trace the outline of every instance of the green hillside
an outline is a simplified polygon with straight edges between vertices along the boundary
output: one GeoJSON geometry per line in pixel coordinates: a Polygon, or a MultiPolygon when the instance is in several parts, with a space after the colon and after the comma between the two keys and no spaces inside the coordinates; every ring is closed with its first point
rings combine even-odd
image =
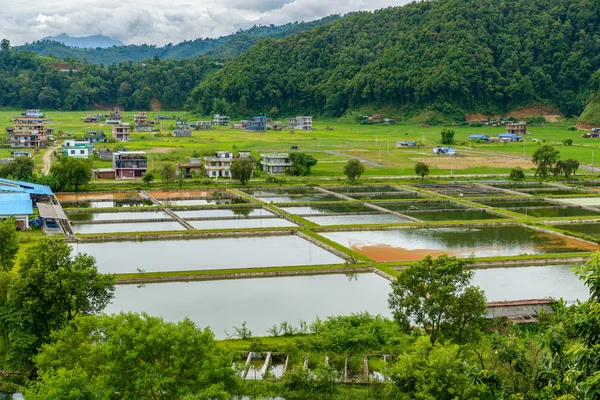
{"type": "Polygon", "coordinates": [[[410,4],[403,7],[354,14],[331,24],[278,40],[261,41],[199,85],[193,93],[194,106],[204,113],[210,113],[216,105],[227,106],[235,112],[268,112],[274,105],[283,113],[310,113],[338,116],[350,110],[372,105],[397,107],[405,111],[431,110],[455,115],[463,111],[501,112],[532,103],[552,105],[568,115],[577,115],[582,112],[590,92],[588,85],[591,76],[600,66],[599,42],[600,7],[597,2],[561,0],[438,0],[410,4]]]}
{"type": "Polygon", "coordinates": [[[213,57],[225,60],[239,55],[249,48],[259,40],[267,38],[280,38],[319,26],[327,24],[340,19],[340,15],[332,15],[322,19],[308,22],[298,22],[277,26],[273,25],[267,26],[258,26],[245,30],[240,30],[233,34],[217,38],[198,39],[190,41],[185,41],[175,45],[171,44],[161,47],[153,45],[132,45],[93,49],[70,47],[56,41],[43,40],[17,47],[18,49],[32,51],[42,55],[52,55],[63,59],[73,57],[80,61],[86,60],[91,63],[106,64],[118,63],[126,61],[141,61],[145,59],[157,57],[164,59],[179,59],[190,57],[209,55],[213,57]]]}

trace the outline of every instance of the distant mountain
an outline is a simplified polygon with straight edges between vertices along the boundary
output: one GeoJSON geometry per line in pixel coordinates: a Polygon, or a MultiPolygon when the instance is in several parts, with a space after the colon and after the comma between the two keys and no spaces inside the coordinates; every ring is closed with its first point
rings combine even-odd
{"type": "Polygon", "coordinates": [[[248,49],[259,40],[269,38],[282,38],[303,31],[310,30],[316,27],[325,25],[340,19],[340,15],[332,15],[322,19],[308,22],[296,22],[278,26],[273,25],[265,26],[255,26],[246,30],[240,30],[233,34],[217,38],[199,39],[191,41],[185,41],[175,45],[170,44],[160,47],[153,45],[123,45],[99,49],[95,48],[100,46],[90,46],[91,48],[85,48],[81,45],[75,45],[81,48],[70,47],[62,42],[61,36],[52,40],[43,40],[17,47],[17,49],[33,51],[41,55],[51,55],[64,59],[68,57],[73,57],[81,61],[85,58],[92,63],[112,64],[127,61],[139,61],[150,58],[158,57],[162,59],[179,59],[207,55],[222,60],[227,60],[239,55],[248,49]]]}
{"type": "Polygon", "coordinates": [[[101,48],[108,48],[114,46],[124,46],[123,42],[101,35],[97,35],[82,37],[72,37],[64,33],[57,36],[51,36],[43,38],[42,41],[48,41],[61,43],[68,47],[81,48],[88,48],[92,49],[101,48]]]}

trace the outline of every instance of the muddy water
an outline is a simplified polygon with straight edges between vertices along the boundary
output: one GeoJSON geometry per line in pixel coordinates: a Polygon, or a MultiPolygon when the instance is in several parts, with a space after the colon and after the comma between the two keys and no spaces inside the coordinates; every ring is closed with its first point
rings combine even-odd
{"type": "Polygon", "coordinates": [[[281,227],[296,227],[298,225],[282,218],[246,219],[239,218],[241,219],[216,220],[198,221],[188,221],[188,223],[198,230],[217,229],[239,229],[258,228],[281,227]]]}
{"type": "Polygon", "coordinates": [[[556,228],[572,232],[588,235],[593,237],[600,238],[600,223],[591,223],[587,224],[577,224],[561,225],[555,226],[556,228]]]}
{"type": "Polygon", "coordinates": [[[406,215],[425,221],[443,221],[466,220],[475,220],[498,219],[503,219],[507,217],[483,211],[473,210],[466,210],[464,211],[451,211],[435,212],[419,211],[415,212],[411,211],[405,212],[406,215]]]}
{"type": "Polygon", "coordinates": [[[303,265],[336,264],[344,263],[342,259],[323,249],[297,236],[276,236],[202,239],[158,241],[129,241],[73,244],[77,251],[96,257],[99,271],[106,273],[121,273],[136,272],[138,268],[148,272],[223,269],[303,265]]]}
{"type": "Polygon", "coordinates": [[[147,193],[151,196],[158,200],[163,199],[175,198],[198,197],[214,197],[218,195],[225,196],[231,196],[231,194],[224,190],[218,190],[192,190],[170,191],[148,191],[147,193]]]}
{"type": "Polygon", "coordinates": [[[243,199],[222,198],[218,199],[214,198],[215,199],[200,199],[178,200],[163,199],[159,201],[167,207],[172,206],[194,206],[198,205],[219,204],[242,204],[247,202],[243,199]]]}
{"type": "Polygon", "coordinates": [[[511,211],[517,212],[529,216],[537,218],[569,217],[584,216],[600,216],[600,209],[596,212],[590,210],[573,207],[571,208],[529,208],[511,209],[511,211]]]}
{"type": "Polygon", "coordinates": [[[123,200],[127,199],[131,200],[142,199],[141,195],[137,192],[109,192],[105,193],[72,194],[70,193],[60,194],[55,195],[59,201],[74,202],[78,201],[105,200],[123,200]]]}
{"type": "Polygon", "coordinates": [[[175,211],[175,214],[182,218],[204,218],[227,217],[239,217],[241,218],[251,216],[271,216],[275,214],[267,210],[263,209],[237,208],[239,209],[218,209],[196,210],[179,211],[175,211]]]}
{"type": "Polygon", "coordinates": [[[141,222],[119,223],[87,224],[79,225],[75,223],[72,224],[73,229],[76,234],[87,234],[110,233],[140,232],[163,231],[181,231],[187,229],[175,221],[166,221],[164,222],[141,222]]]}
{"type": "Polygon", "coordinates": [[[107,307],[106,313],[125,311],[144,312],[163,317],[171,321],[179,321],[187,316],[202,327],[210,326],[218,338],[225,338],[224,331],[233,332],[232,326],[240,326],[245,320],[255,336],[267,334],[268,328],[283,321],[287,321],[297,327],[300,320],[311,322],[318,316],[322,319],[331,315],[346,315],[362,311],[391,317],[387,304],[387,294],[391,291],[388,281],[374,274],[360,274],[351,279],[344,275],[309,276],[202,282],[149,284],[139,288],[134,285],[117,286],[115,297],[112,304],[107,307]]]}
{"type": "Polygon", "coordinates": [[[321,205],[323,206],[315,205],[308,206],[288,207],[282,207],[281,209],[289,213],[296,214],[331,214],[340,213],[363,212],[375,212],[375,210],[366,206],[359,204],[340,204],[338,205],[321,205]]]}
{"type": "Polygon", "coordinates": [[[507,256],[525,254],[537,254],[571,252],[599,250],[600,246],[589,244],[571,239],[535,231],[531,229],[518,226],[506,227],[444,228],[395,230],[385,231],[371,231],[337,232],[323,233],[324,236],[340,244],[351,248],[377,261],[418,260],[429,254],[435,256],[442,254],[449,254],[461,257],[468,257],[472,255],[478,257],[507,256]]]}
{"type": "Polygon", "coordinates": [[[321,216],[303,217],[306,219],[319,225],[346,225],[369,224],[399,223],[408,222],[412,222],[411,220],[394,215],[388,214],[370,214],[368,215],[343,215],[337,216],[333,215],[327,216],[321,216]]]}
{"type": "Polygon", "coordinates": [[[110,221],[133,220],[147,219],[170,218],[170,217],[165,211],[158,211],[154,212],[117,212],[95,213],[73,213],[68,215],[70,221],[110,221]]]}
{"type": "Polygon", "coordinates": [[[584,206],[600,206],[600,197],[587,197],[585,198],[577,198],[559,199],[555,199],[558,201],[563,203],[584,206]]]}
{"type": "Polygon", "coordinates": [[[125,208],[130,207],[136,207],[155,206],[152,202],[148,200],[143,200],[127,200],[105,201],[94,201],[72,202],[61,202],[62,207],[66,209],[67,208],[106,208],[121,207],[125,208]]]}

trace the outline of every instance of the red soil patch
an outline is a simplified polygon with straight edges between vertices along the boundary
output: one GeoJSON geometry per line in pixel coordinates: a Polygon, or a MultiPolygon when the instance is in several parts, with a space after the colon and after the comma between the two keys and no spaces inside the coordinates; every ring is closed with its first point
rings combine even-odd
{"type": "Polygon", "coordinates": [[[121,193],[101,193],[79,194],[57,194],[56,197],[61,201],[79,201],[102,200],[130,199],[142,199],[137,192],[126,193],[125,191],[121,193]]]}
{"type": "Polygon", "coordinates": [[[414,261],[423,259],[425,256],[429,255],[436,257],[446,254],[453,255],[452,253],[446,251],[438,250],[417,249],[411,250],[406,249],[383,244],[379,244],[375,245],[352,245],[351,248],[356,251],[378,262],[395,261],[414,261]]]}
{"type": "Polygon", "coordinates": [[[597,124],[581,123],[579,121],[576,125],[577,129],[582,130],[589,131],[593,128],[597,127],[597,124]]]}
{"type": "Polygon", "coordinates": [[[477,122],[482,120],[493,119],[497,120],[503,118],[511,118],[522,119],[540,117],[544,117],[549,122],[556,122],[564,115],[557,109],[549,106],[539,105],[513,110],[503,116],[497,114],[489,115],[478,113],[466,113],[465,118],[467,122],[477,122]]]}
{"type": "Polygon", "coordinates": [[[226,194],[226,192],[222,190],[213,190],[209,191],[197,190],[190,190],[186,191],[150,191],[146,193],[157,199],[183,198],[213,197],[213,193],[217,192],[222,194],[226,194]]]}

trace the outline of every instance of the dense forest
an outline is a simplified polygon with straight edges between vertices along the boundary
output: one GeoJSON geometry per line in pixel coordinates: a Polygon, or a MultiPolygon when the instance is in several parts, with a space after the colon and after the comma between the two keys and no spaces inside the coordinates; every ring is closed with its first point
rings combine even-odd
{"type": "Polygon", "coordinates": [[[211,112],[217,98],[220,104],[226,103],[234,112],[267,111],[275,105],[282,112],[310,113],[336,116],[363,105],[392,105],[414,110],[433,109],[449,114],[470,111],[499,112],[535,102],[555,106],[568,115],[581,114],[590,93],[589,80],[600,64],[600,5],[597,1],[543,0],[533,2],[526,0],[439,0],[412,3],[403,7],[354,14],[331,24],[279,40],[269,39],[261,41],[199,85],[193,93],[193,104],[203,113],[211,112]]]}
{"type": "Polygon", "coordinates": [[[221,67],[213,60],[205,57],[190,59],[161,61],[157,58],[135,63],[131,62],[103,66],[89,63],[79,64],[72,60],[68,62],[50,57],[43,57],[31,52],[12,49],[5,40],[0,51],[0,106],[26,108],[77,110],[92,109],[95,104],[110,105],[118,104],[127,109],[150,110],[153,98],[157,99],[163,108],[172,109],[182,109],[191,91],[206,75],[221,67]]]}
{"type": "Polygon", "coordinates": [[[91,63],[111,64],[126,61],[141,61],[145,59],[157,57],[164,59],[179,59],[205,55],[222,60],[230,59],[241,54],[258,41],[267,38],[281,38],[333,22],[341,18],[339,15],[332,15],[322,19],[308,22],[296,22],[277,26],[273,25],[267,26],[255,26],[246,30],[240,30],[233,34],[217,38],[198,39],[190,41],[185,41],[175,45],[171,44],[161,47],[153,45],[130,45],[91,49],[70,47],[56,41],[44,40],[16,47],[20,50],[26,50],[33,51],[41,55],[53,55],[60,58],[74,58],[80,61],[86,60],[91,63]]]}

